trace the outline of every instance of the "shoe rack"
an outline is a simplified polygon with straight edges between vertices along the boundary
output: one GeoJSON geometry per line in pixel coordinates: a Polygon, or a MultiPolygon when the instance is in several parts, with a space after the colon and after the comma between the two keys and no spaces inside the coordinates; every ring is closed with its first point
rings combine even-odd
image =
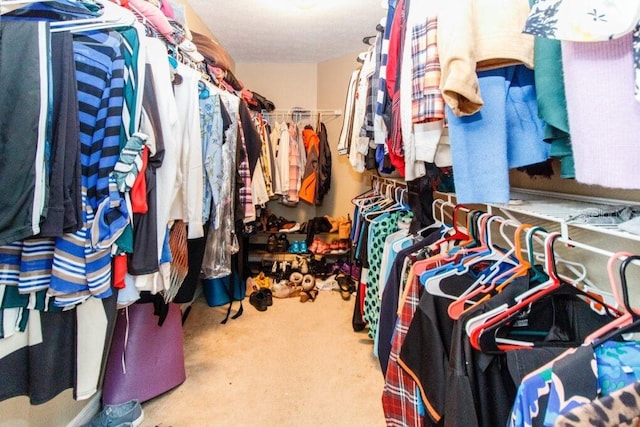
{"type": "Polygon", "coordinates": [[[352,246],[351,240],[339,239],[337,232],[333,233],[316,233],[314,237],[325,243],[327,249],[320,251],[312,251],[314,245],[307,245],[307,250],[303,252],[295,251],[295,242],[306,241],[307,233],[295,232],[285,233],[259,232],[248,237],[248,274],[260,270],[266,265],[270,263],[282,261],[291,262],[300,258],[304,258],[308,259],[315,257],[316,259],[325,258],[328,263],[332,263],[342,259],[350,259],[352,246]],[[273,251],[268,250],[270,236],[275,236],[277,241],[283,235],[289,242],[289,246],[285,249],[276,242],[277,249],[273,251]],[[339,242],[341,246],[336,245],[339,242]]]}

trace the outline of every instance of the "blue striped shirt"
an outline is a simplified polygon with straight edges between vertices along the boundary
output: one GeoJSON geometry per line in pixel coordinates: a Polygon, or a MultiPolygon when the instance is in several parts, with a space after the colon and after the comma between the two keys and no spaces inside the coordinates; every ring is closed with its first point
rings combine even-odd
{"type": "Polygon", "coordinates": [[[74,35],[74,52],[79,101],[82,185],[84,213],[84,226],[75,233],[68,233],[56,239],[49,294],[57,296],[56,300],[62,302],[62,295],[71,294],[67,303],[77,303],[90,296],[107,297],[111,295],[110,249],[97,250],[91,246],[90,231],[98,205],[109,201],[109,177],[119,157],[122,120],[124,78],[124,62],[120,35],[112,31],[92,31],[74,35]]]}

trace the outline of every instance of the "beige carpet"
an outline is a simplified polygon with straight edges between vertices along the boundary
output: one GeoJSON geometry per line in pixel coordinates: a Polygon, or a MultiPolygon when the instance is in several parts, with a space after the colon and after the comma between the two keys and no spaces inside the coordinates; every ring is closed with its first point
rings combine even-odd
{"type": "Polygon", "coordinates": [[[315,302],[300,303],[298,298],[274,299],[274,305],[264,312],[259,312],[245,300],[244,315],[221,326],[226,308],[210,308],[202,297],[195,302],[184,326],[184,344],[187,379],[181,386],[142,405],[146,415],[142,426],[360,426],[374,427],[385,425],[381,404],[381,393],[384,382],[377,360],[372,354],[372,342],[365,332],[355,333],[351,326],[354,298],[345,302],[336,291],[321,291],[315,302]]]}

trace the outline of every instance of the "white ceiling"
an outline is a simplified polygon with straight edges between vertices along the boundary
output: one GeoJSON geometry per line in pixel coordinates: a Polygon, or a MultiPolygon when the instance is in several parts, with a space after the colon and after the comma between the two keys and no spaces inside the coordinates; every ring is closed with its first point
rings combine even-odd
{"type": "Polygon", "coordinates": [[[375,27],[386,14],[381,0],[188,0],[190,4],[219,41],[233,58],[236,63],[245,63],[252,62],[317,63],[349,53],[364,50],[363,37],[375,35],[375,27]]]}

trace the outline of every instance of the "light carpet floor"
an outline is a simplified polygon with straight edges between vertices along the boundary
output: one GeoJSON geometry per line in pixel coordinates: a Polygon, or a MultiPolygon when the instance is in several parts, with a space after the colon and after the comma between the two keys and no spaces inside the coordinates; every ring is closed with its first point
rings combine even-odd
{"type": "MultiPolygon", "coordinates": [[[[373,345],[366,332],[355,333],[351,326],[354,298],[345,302],[336,291],[320,291],[315,302],[301,303],[298,298],[274,299],[274,304],[264,312],[259,312],[245,300],[243,316],[222,325],[226,307],[209,307],[203,297],[196,300],[184,325],[184,347],[187,378],[179,387],[143,404],[145,416],[142,426],[176,427],[183,426],[265,426],[385,426],[381,402],[381,395],[384,382],[378,362],[372,353],[373,345]]],[[[239,304],[234,302],[234,313],[239,304]]]]}

